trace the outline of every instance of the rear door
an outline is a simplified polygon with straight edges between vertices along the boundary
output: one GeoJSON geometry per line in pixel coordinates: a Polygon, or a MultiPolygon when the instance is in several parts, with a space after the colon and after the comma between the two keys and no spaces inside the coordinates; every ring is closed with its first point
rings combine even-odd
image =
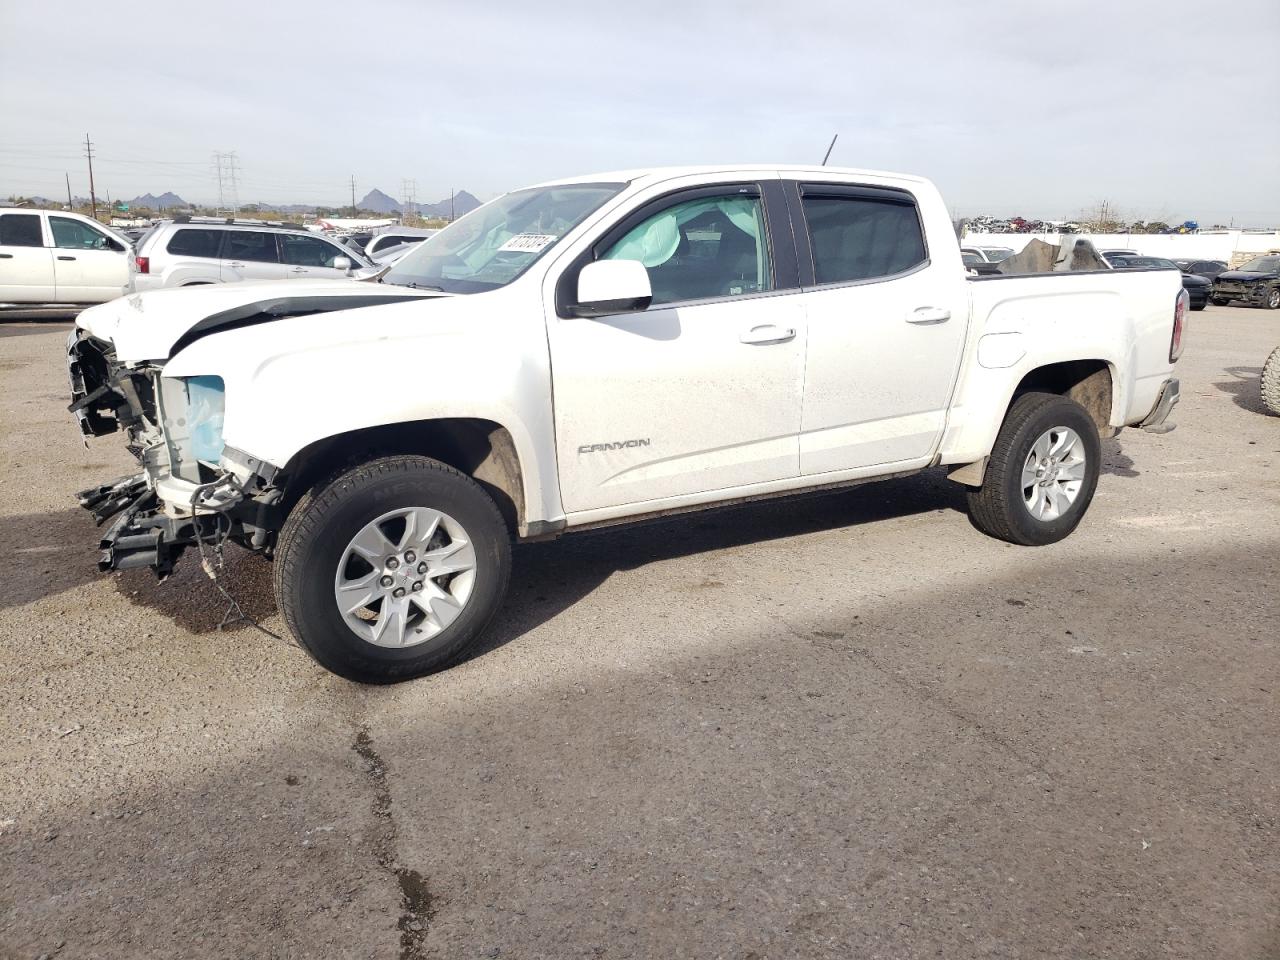
{"type": "Polygon", "coordinates": [[[342,278],[347,276],[347,271],[333,266],[338,257],[345,257],[354,266],[360,265],[353,252],[322,238],[300,233],[296,234],[281,234],[280,238],[286,278],[295,279],[342,278]]]}
{"type": "Polygon", "coordinates": [[[52,250],[45,245],[42,218],[39,213],[8,213],[0,213],[0,302],[39,303],[52,303],[55,298],[55,286],[52,250]]]}
{"type": "Polygon", "coordinates": [[[244,280],[278,280],[287,278],[286,267],[281,263],[277,244],[277,234],[273,232],[237,229],[223,231],[220,276],[224,282],[244,280]]]}
{"type": "Polygon", "coordinates": [[[54,250],[55,295],[58,302],[71,303],[102,302],[122,295],[129,276],[128,249],[125,244],[98,228],[77,218],[49,214],[48,219],[54,250]]]}
{"type": "Polygon", "coordinates": [[[907,189],[837,181],[786,184],[797,232],[808,331],[799,465],[804,476],[900,463],[907,470],[930,458],[940,438],[963,347],[969,307],[964,274],[950,254],[942,264],[931,261],[918,198],[907,189]]]}

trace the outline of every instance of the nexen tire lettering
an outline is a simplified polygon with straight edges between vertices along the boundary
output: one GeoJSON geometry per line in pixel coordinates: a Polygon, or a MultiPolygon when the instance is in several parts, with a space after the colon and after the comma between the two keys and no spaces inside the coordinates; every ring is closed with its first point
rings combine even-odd
{"type": "Polygon", "coordinates": [[[584,454],[598,452],[640,447],[648,447],[651,439],[645,438],[614,442],[584,445],[578,446],[578,454],[584,454]]]}

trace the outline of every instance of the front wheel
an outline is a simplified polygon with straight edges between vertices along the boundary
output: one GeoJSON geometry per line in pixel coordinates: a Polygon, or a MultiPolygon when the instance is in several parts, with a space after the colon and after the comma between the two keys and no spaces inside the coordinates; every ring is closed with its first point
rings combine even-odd
{"type": "Polygon", "coordinates": [[[1011,406],[993,448],[981,488],[968,492],[970,516],[977,527],[991,536],[1017,544],[1032,546],[1052,544],[1065,538],[1076,528],[1089,506],[1099,478],[1102,448],[1096,424],[1083,407],[1069,398],[1053,394],[1027,393],[1017,398],[1011,406]]]}
{"type": "Polygon", "coordinates": [[[1229,299],[1218,297],[1212,297],[1211,299],[1213,304],[1217,306],[1225,306],[1229,303],[1229,299]]]}
{"type": "Polygon", "coordinates": [[[1265,304],[1268,309],[1280,309],[1280,286],[1272,288],[1268,293],[1265,304]]]}
{"type": "Polygon", "coordinates": [[[374,460],[351,469],[305,495],[290,514],[278,538],[275,561],[275,590],[285,621],[304,649],[321,665],[344,678],[367,683],[392,683],[439,670],[455,662],[482,633],[502,603],[510,573],[510,536],[495,502],[470,478],[440,462],[423,457],[397,456],[374,460]]]}

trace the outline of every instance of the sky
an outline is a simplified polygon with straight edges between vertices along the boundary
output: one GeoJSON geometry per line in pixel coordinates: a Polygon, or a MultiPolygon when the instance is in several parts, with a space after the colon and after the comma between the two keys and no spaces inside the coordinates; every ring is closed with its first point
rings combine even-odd
{"type": "Polygon", "coordinates": [[[89,193],[83,139],[93,137],[97,193],[119,198],[170,190],[195,203],[217,200],[213,152],[237,153],[240,202],[348,204],[353,175],[358,197],[374,187],[401,198],[403,180],[416,180],[416,200],[432,202],[463,188],[484,199],[538,181],[607,170],[699,163],[819,163],[833,135],[839,135],[830,164],[920,174],[936,181],[955,214],[1071,219],[1107,200],[1128,219],[1280,226],[1280,1],[1238,0],[1226,8],[1180,0],[961,3],[948,0],[811,0],[613,4],[606,2],[292,2],[27,2],[0,0],[0,192],[65,197],[64,173],[77,196],[89,193]]]}

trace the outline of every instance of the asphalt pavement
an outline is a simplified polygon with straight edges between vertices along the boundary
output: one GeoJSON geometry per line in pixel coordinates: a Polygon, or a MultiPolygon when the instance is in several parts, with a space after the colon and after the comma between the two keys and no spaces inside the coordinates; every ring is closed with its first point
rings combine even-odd
{"type": "MultiPolygon", "coordinates": [[[[0,325],[0,718],[7,733],[0,752],[0,957],[577,958],[1278,958],[1280,945],[1280,419],[1262,413],[1256,375],[1280,336],[1280,312],[1214,307],[1191,315],[1176,431],[1159,436],[1128,430],[1105,444],[1105,469],[1090,515],[1068,541],[1042,549],[1016,548],[979,535],[964,515],[962,491],[938,471],[822,496],[739,508],[518,548],[509,603],[482,652],[444,674],[390,688],[361,688],[321,671],[295,646],[242,622],[219,631],[226,604],[191,557],[163,584],[144,571],[99,575],[94,525],[72,492],[130,471],[118,436],[83,443],[66,409],[65,323],[0,325]]],[[[283,635],[266,560],[236,551],[228,556],[229,589],[267,630],[283,635]]]]}

